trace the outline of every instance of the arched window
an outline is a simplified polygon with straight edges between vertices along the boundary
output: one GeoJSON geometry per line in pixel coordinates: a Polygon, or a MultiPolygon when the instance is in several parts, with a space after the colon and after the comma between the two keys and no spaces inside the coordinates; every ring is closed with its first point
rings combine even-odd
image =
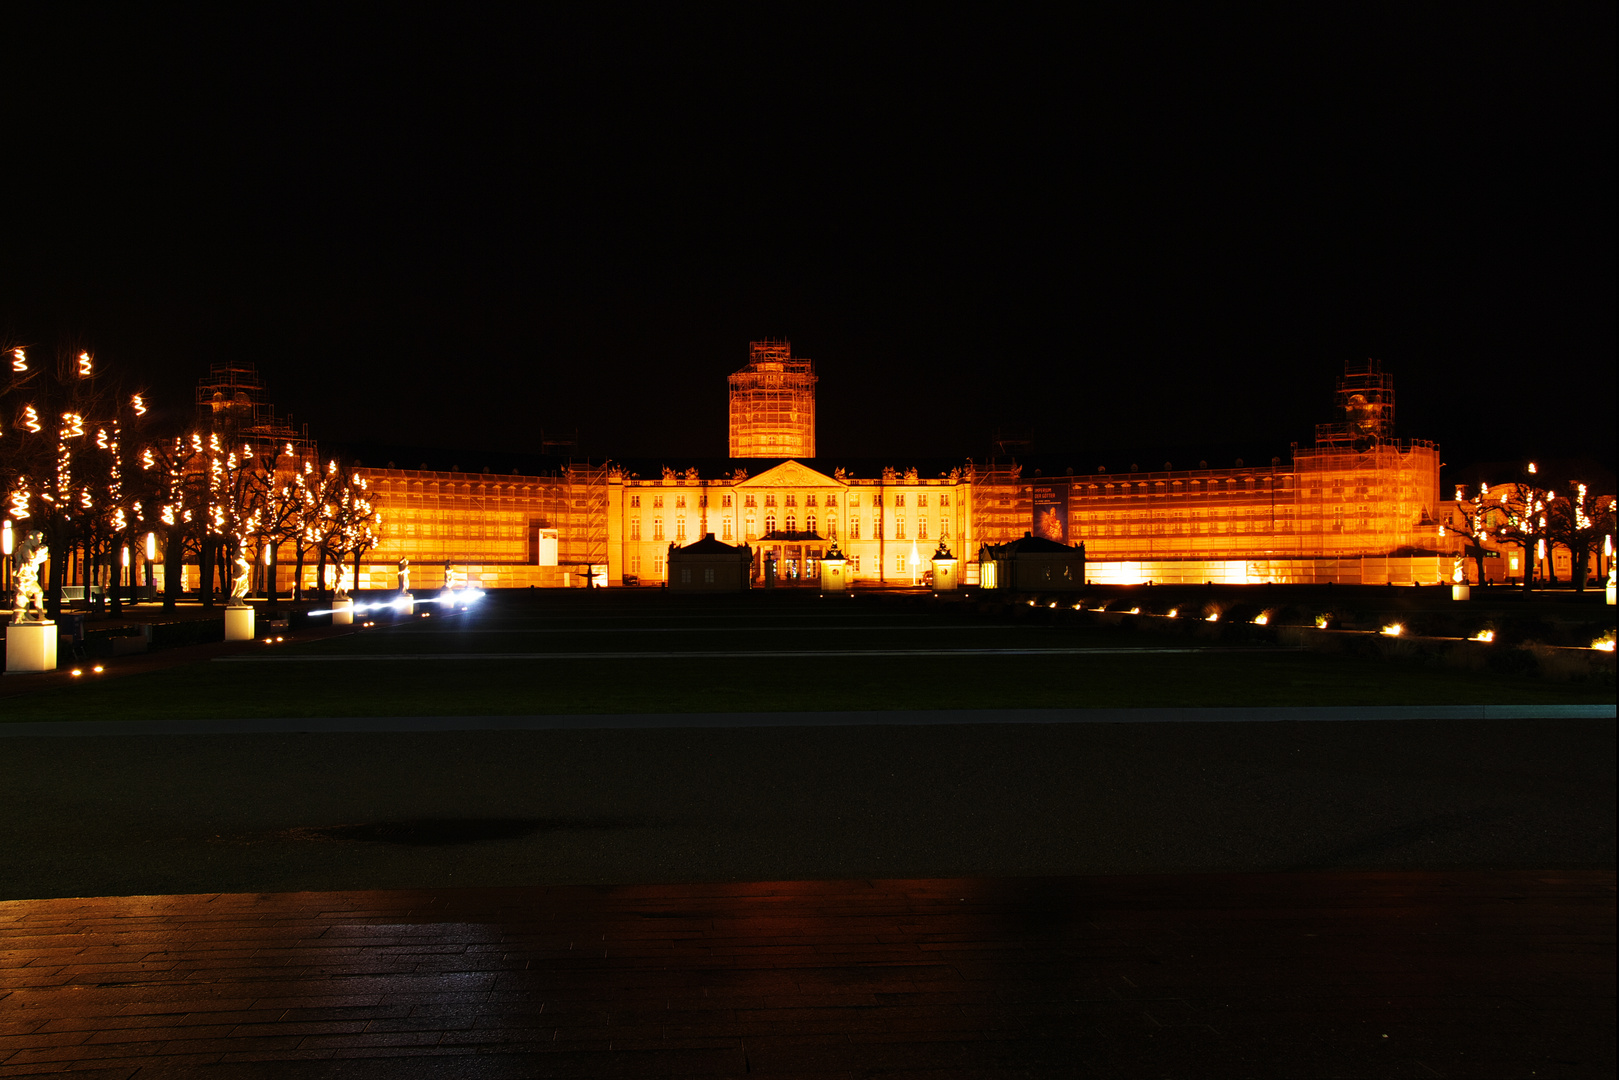
{"type": "Polygon", "coordinates": [[[776,532],[776,519],[774,513],[770,512],[766,516],[764,520],[764,530],[766,535],[776,532]]]}
{"type": "Polygon", "coordinates": [[[807,532],[816,533],[817,517],[813,512],[806,515],[805,527],[807,532]]]}
{"type": "Polygon", "coordinates": [[[785,517],[785,531],[789,533],[796,532],[796,516],[790,513],[785,517]]]}

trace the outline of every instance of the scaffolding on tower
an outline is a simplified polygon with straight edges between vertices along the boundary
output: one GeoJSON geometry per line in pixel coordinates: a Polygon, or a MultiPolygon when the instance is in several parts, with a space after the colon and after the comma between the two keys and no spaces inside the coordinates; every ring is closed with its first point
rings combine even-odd
{"type": "Polygon", "coordinates": [[[729,376],[729,457],[734,458],[813,458],[815,454],[815,385],[817,381],[811,360],[792,357],[790,341],[769,339],[750,343],[748,365],[729,376]]]}

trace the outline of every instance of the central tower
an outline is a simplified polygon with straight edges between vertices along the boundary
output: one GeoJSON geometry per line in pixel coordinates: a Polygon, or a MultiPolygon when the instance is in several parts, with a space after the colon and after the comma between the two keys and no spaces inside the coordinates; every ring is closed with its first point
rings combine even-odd
{"type": "Polygon", "coordinates": [[[790,343],[785,340],[750,341],[748,365],[729,376],[729,457],[734,458],[813,458],[815,454],[815,374],[810,360],[792,357],[790,343]]]}

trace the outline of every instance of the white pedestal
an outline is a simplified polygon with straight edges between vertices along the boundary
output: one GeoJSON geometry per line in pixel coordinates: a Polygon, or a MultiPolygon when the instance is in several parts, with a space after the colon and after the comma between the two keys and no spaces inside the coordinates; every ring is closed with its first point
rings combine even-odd
{"type": "Polygon", "coordinates": [[[58,628],[56,624],[48,622],[11,625],[6,629],[6,673],[28,673],[52,671],[57,667],[58,628]]]}
{"type": "Polygon", "coordinates": [[[347,625],[352,625],[354,621],[354,601],[350,598],[334,600],[332,615],[332,625],[336,626],[347,625]]]}
{"type": "Polygon", "coordinates": [[[1453,584],[1451,588],[1453,601],[1466,601],[1470,599],[1470,586],[1465,584],[1453,584]]]}
{"type": "Polygon", "coordinates": [[[1610,583],[1605,586],[1606,600],[1608,606],[1616,606],[1616,587],[1614,583],[1610,583]]]}
{"type": "Polygon", "coordinates": [[[255,609],[251,607],[227,607],[225,611],[225,641],[253,640],[255,635],[255,609]]]}

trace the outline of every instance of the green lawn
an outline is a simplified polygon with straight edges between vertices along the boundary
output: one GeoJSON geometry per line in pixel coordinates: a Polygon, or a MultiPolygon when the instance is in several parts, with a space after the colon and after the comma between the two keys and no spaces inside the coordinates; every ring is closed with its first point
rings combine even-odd
{"type": "Polygon", "coordinates": [[[11,698],[4,705],[4,720],[108,720],[334,716],[1077,707],[1594,703],[1614,701],[1612,688],[1465,673],[1302,653],[1257,651],[1249,653],[1051,657],[799,657],[772,659],[539,660],[369,661],[350,663],[204,663],[11,698]]]}
{"type": "Polygon", "coordinates": [[[3,700],[3,721],[182,719],[343,716],[1193,706],[1606,703],[1615,700],[1612,686],[1548,681],[1258,647],[1166,653],[1130,653],[1131,648],[1188,649],[1213,642],[1065,622],[1009,622],[1006,617],[794,599],[788,603],[671,604],[655,594],[594,605],[575,596],[505,599],[468,614],[407,619],[348,636],[265,647],[266,662],[209,662],[79,683],[3,700]],[[1101,649],[1107,652],[1076,655],[980,655],[956,651],[989,648],[1101,649]],[[892,649],[945,650],[944,656],[817,655],[813,652],[892,649]],[[607,659],[557,655],[602,652],[690,654],[607,659]],[[501,654],[499,659],[435,659],[464,653],[501,654]],[[715,654],[762,651],[793,654],[743,657],[715,654]]]}

